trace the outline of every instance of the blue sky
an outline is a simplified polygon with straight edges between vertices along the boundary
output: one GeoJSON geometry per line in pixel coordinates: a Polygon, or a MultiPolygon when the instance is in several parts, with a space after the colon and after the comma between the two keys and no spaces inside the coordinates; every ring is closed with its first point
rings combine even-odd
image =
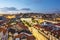
{"type": "Polygon", "coordinates": [[[0,0],[0,8],[9,7],[14,7],[18,9],[26,8],[30,8],[32,10],[43,12],[53,11],[58,10],[60,10],[60,0],[0,0]]]}

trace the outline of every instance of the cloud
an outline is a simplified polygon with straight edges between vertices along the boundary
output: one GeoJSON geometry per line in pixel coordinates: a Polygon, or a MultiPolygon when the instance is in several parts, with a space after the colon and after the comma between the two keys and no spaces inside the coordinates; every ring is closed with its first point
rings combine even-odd
{"type": "Polygon", "coordinates": [[[5,8],[0,8],[0,11],[18,11],[18,9],[14,7],[3,7],[5,8]]]}
{"type": "Polygon", "coordinates": [[[14,7],[3,7],[5,8],[0,8],[0,11],[4,12],[13,11],[31,11],[31,9],[30,8],[26,8],[18,9],[14,7]]]}
{"type": "Polygon", "coordinates": [[[21,8],[23,9],[19,9],[22,10],[27,11],[31,11],[31,9],[29,8],[21,8]]]}
{"type": "Polygon", "coordinates": [[[22,12],[23,13],[31,12],[33,11],[29,8],[26,8],[18,9],[14,7],[3,7],[5,8],[0,8],[0,14],[9,14],[10,13],[14,14],[22,12]]]}

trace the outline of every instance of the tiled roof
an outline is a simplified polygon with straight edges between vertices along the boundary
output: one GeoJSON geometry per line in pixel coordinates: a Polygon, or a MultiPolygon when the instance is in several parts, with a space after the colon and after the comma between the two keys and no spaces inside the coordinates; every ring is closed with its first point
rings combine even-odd
{"type": "Polygon", "coordinates": [[[17,24],[19,28],[20,27],[24,29],[28,29],[29,28],[24,25],[19,23],[17,24]]]}
{"type": "Polygon", "coordinates": [[[27,38],[27,40],[35,40],[35,37],[34,36],[30,36],[25,34],[20,34],[14,37],[17,38],[21,38],[22,36],[26,36],[27,38]]]}

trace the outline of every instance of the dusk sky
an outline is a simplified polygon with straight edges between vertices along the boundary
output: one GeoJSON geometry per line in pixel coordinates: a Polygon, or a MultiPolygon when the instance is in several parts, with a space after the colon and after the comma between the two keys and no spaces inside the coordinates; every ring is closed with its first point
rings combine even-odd
{"type": "Polygon", "coordinates": [[[26,8],[30,8],[32,10],[43,12],[51,11],[60,10],[60,0],[0,0],[0,8],[9,7],[14,7],[18,9],[26,8]]]}

